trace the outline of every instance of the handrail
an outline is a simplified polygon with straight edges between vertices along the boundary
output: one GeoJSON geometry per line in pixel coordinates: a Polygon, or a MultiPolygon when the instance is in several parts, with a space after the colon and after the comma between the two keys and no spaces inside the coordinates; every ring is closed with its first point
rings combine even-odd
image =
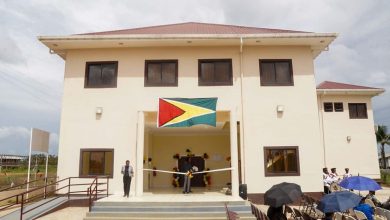
{"type": "Polygon", "coordinates": [[[85,179],[87,178],[75,177],[70,177],[59,180],[53,183],[49,183],[46,178],[44,186],[37,187],[33,189],[5,198],[0,200],[0,202],[7,201],[7,200],[15,198],[14,203],[0,207],[0,211],[18,204],[20,204],[20,220],[22,220],[24,214],[25,214],[52,201],[61,197],[58,196],[48,200],[41,204],[37,206],[26,211],[24,209],[25,204],[30,203],[42,197],[42,194],[38,193],[39,194],[28,198],[28,194],[40,190],[44,189],[43,195],[43,199],[47,199],[47,196],[54,195],[60,190],[68,188],[68,192],[63,195],[68,197],[68,202],[71,194],[80,193],[85,193],[89,195],[90,205],[89,209],[91,209],[92,200],[97,200],[98,196],[98,193],[105,192],[106,190],[106,196],[108,196],[108,190],[109,176],[95,176],[93,181],[91,184],[87,183],[76,183],[72,184],[71,181],[73,179],[85,179]],[[71,191],[71,186],[85,186],[87,185],[91,186],[85,191],[83,190],[71,191]],[[64,182],[67,181],[65,185],[48,192],[47,189],[48,186],[58,185],[60,183],[64,182]],[[106,189],[98,189],[98,185],[107,185],[106,189]],[[98,178],[106,178],[106,182],[98,182],[98,178]],[[94,193],[94,198],[91,197],[92,193],[94,193]],[[93,190],[92,189],[93,184],[95,186],[93,190]]]}
{"type": "Polygon", "coordinates": [[[87,189],[87,192],[89,196],[89,211],[91,211],[92,203],[92,202],[97,200],[98,196],[98,192],[102,192],[106,191],[106,195],[108,198],[108,190],[109,184],[108,186],[109,180],[109,176],[106,176],[106,182],[104,183],[98,183],[98,176],[96,176],[94,180],[87,189]],[[106,190],[99,190],[98,187],[99,185],[103,185],[106,184],[107,186],[106,190]]]}

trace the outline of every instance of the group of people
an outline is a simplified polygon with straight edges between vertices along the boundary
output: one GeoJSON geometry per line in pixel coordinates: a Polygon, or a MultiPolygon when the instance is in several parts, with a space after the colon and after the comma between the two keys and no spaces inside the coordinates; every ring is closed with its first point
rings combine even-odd
{"type": "MultiPolygon", "coordinates": [[[[324,189],[324,193],[327,194],[331,193],[331,186],[333,183],[337,183],[341,181],[341,179],[337,173],[336,168],[331,168],[331,170],[330,174],[327,167],[323,168],[323,179],[324,189]]],[[[349,173],[349,168],[345,168],[345,174],[343,175],[343,179],[351,177],[352,175],[353,174],[349,173]]]]}
{"type": "MultiPolygon", "coordinates": [[[[196,172],[198,168],[196,166],[192,166],[191,163],[191,157],[187,157],[185,161],[181,170],[180,171],[184,173],[185,173],[184,178],[183,190],[183,194],[187,194],[192,192],[191,189],[191,184],[192,172],[196,172]]],[[[131,184],[131,180],[134,175],[134,170],[132,166],[130,165],[130,161],[128,160],[127,159],[124,166],[122,166],[121,172],[123,175],[124,194],[123,197],[129,197],[130,186],[131,184]]]]}

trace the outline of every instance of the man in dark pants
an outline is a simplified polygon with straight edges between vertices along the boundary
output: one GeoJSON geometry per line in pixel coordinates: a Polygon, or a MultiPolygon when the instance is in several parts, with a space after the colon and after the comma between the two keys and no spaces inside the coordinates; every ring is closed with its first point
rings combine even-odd
{"type": "Polygon", "coordinates": [[[191,162],[190,164],[191,160],[189,156],[185,161],[183,167],[181,171],[182,172],[187,173],[184,176],[183,193],[185,194],[189,194],[187,193],[191,192],[190,187],[191,184],[190,181],[192,169],[191,162]]]}
{"type": "Polygon", "coordinates": [[[123,174],[124,193],[124,198],[125,196],[129,197],[129,193],[131,181],[132,176],[133,178],[134,173],[133,168],[130,164],[129,160],[126,160],[126,165],[122,167],[121,173],[123,174]]]}

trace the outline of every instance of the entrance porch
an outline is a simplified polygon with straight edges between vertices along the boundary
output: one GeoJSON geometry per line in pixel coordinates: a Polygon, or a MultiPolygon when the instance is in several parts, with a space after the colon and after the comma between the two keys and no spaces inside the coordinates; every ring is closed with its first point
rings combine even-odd
{"type": "Polygon", "coordinates": [[[180,163],[184,158],[190,156],[197,160],[195,165],[201,171],[209,169],[215,170],[228,168],[232,170],[227,170],[208,173],[206,177],[205,174],[194,174],[199,176],[193,178],[194,193],[193,196],[204,196],[210,193],[214,193],[218,194],[221,189],[227,187],[227,184],[231,184],[232,194],[230,197],[238,197],[239,169],[239,151],[237,122],[235,118],[235,114],[230,111],[217,111],[217,126],[213,127],[202,125],[196,125],[192,127],[176,128],[157,128],[156,124],[157,120],[157,112],[139,112],[137,125],[138,129],[136,150],[137,154],[136,167],[135,190],[135,196],[152,195],[164,195],[168,192],[172,192],[175,194],[181,194],[181,180],[179,180],[180,186],[174,188],[174,177],[172,173],[167,173],[161,172],[158,170],[172,172],[176,168],[180,168],[180,163]],[[212,181],[207,182],[207,178],[212,181]],[[151,172],[149,169],[156,170],[151,172]]]}

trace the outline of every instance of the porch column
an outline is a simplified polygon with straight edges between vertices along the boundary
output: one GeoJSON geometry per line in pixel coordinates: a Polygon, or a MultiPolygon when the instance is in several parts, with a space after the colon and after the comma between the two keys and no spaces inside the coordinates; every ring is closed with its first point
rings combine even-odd
{"type": "Polygon", "coordinates": [[[237,135],[237,126],[236,113],[233,109],[230,112],[230,145],[231,167],[233,168],[231,171],[231,178],[232,196],[234,197],[238,197],[239,195],[239,186],[238,165],[238,156],[237,135]]]}
{"type": "Polygon", "coordinates": [[[136,160],[135,181],[135,195],[138,196],[142,196],[143,192],[143,165],[144,145],[144,112],[139,110],[138,114],[137,127],[137,131],[136,152],[136,160]]]}

